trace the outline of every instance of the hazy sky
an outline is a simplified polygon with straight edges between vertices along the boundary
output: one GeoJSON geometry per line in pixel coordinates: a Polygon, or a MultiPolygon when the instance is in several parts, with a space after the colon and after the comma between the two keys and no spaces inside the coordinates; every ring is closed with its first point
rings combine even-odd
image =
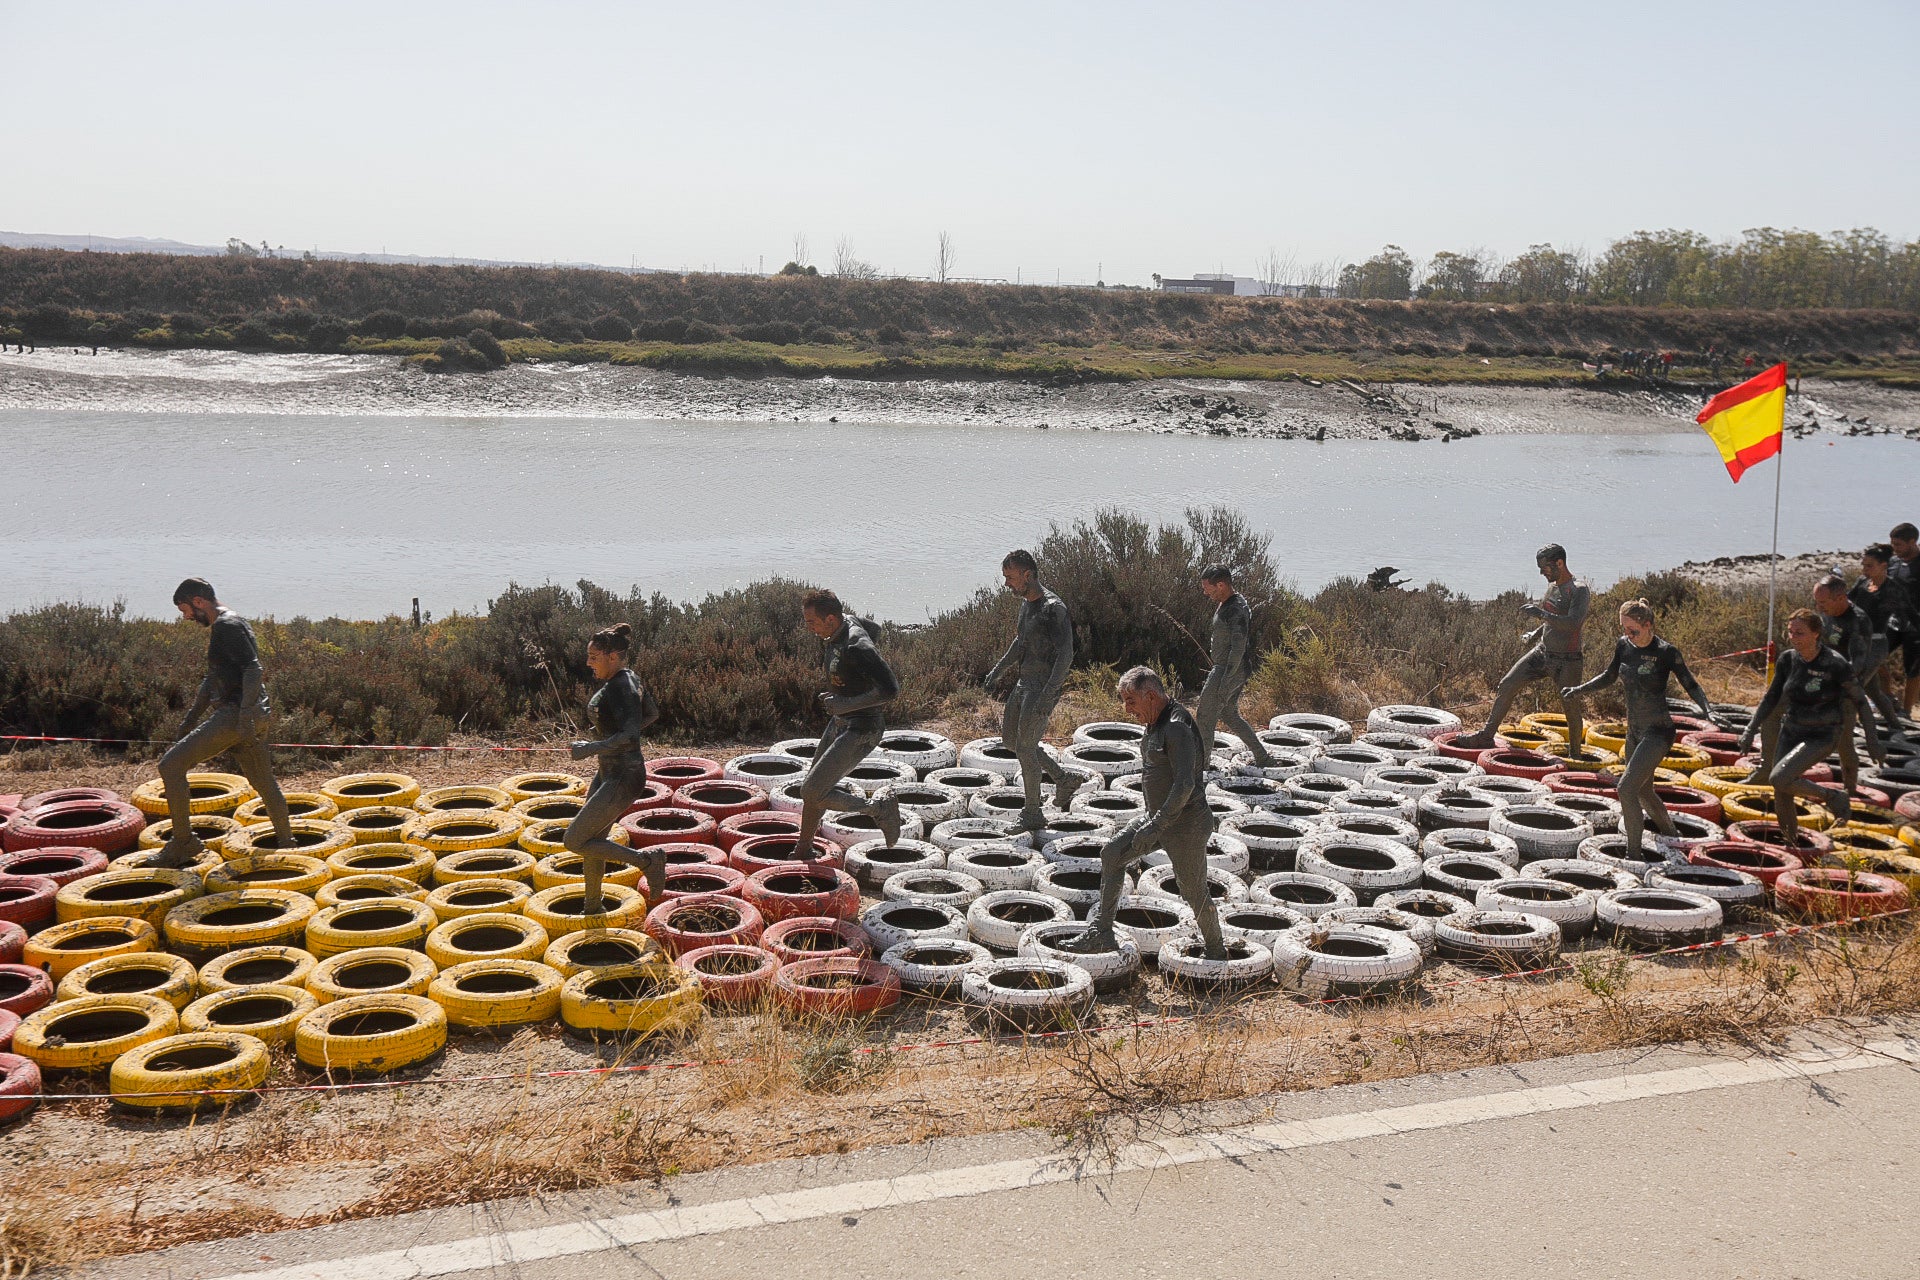
{"type": "Polygon", "coordinates": [[[1249,275],[1270,245],[1309,259],[1353,259],[1394,240],[1417,255],[1481,245],[1508,254],[1539,240],[1594,249],[1633,229],[1683,225],[1722,237],[1752,226],[1877,227],[1905,238],[1920,234],[1920,4],[1730,4],[988,4],[488,4],[0,3],[0,229],[221,241],[230,236],[327,249],[741,270],[784,262],[799,231],[824,267],[841,235],[885,272],[930,273],[937,231],[953,233],[961,276],[1129,280],[1223,268],[1249,275]]]}

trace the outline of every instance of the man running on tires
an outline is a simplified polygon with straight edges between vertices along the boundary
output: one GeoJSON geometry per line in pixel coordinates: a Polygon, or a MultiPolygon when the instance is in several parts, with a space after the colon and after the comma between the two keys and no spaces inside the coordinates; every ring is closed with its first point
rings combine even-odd
{"type": "Polygon", "coordinates": [[[1273,764],[1273,757],[1239,710],[1239,699],[1252,671],[1252,610],[1244,596],[1235,590],[1229,567],[1215,564],[1202,571],[1201,591],[1216,605],[1210,632],[1210,669],[1201,689],[1194,717],[1204,753],[1212,753],[1215,725],[1224,719],[1228,731],[1239,737],[1250,752],[1255,766],[1264,770],[1273,764]]]}
{"type": "MultiPolygon", "coordinates": [[[[1489,715],[1481,731],[1454,739],[1457,747],[1486,749],[1496,745],[1495,734],[1515,696],[1524,685],[1546,678],[1558,698],[1558,690],[1583,683],[1581,630],[1591,602],[1588,584],[1574,578],[1566,566],[1566,553],[1559,544],[1547,544],[1536,553],[1536,566],[1549,585],[1540,602],[1522,606],[1521,613],[1540,620],[1542,625],[1522,638],[1531,646],[1501,680],[1489,715]]],[[[1577,755],[1583,748],[1583,724],[1579,702],[1562,700],[1560,704],[1567,723],[1569,748],[1577,755]]]]}
{"type": "Polygon", "coordinates": [[[1141,743],[1146,816],[1130,821],[1103,846],[1100,902],[1089,918],[1087,928],[1064,944],[1066,949],[1094,953],[1118,950],[1112,924],[1128,867],[1156,849],[1167,852],[1180,896],[1191,907],[1208,959],[1221,960],[1227,955],[1207,880],[1206,846],[1215,821],[1207,802],[1205,780],[1207,758],[1198,729],[1188,711],[1168,698],[1161,680],[1152,669],[1141,665],[1123,674],[1116,689],[1127,714],[1147,727],[1141,743]]]}
{"type": "Polygon", "coordinates": [[[1043,774],[1055,784],[1054,807],[1067,811],[1075,792],[1091,779],[1089,774],[1065,767],[1041,741],[1072,665],[1074,646],[1071,618],[1065,603],[1039,581],[1036,560],[1023,548],[1008,553],[1001,565],[1006,588],[1022,598],[1015,640],[983,680],[991,691],[1009,668],[1019,672],[1004,704],[1002,742],[1017,755],[1026,799],[1018,821],[1019,829],[1038,832],[1046,826],[1040,791],[1043,774]]]}
{"type": "Polygon", "coordinates": [[[827,590],[809,590],[802,600],[803,622],[810,633],[825,641],[824,662],[829,686],[817,699],[830,718],[807,774],[797,790],[803,802],[795,846],[796,858],[810,859],[817,828],[825,811],[864,813],[874,818],[889,848],[898,844],[901,828],[900,808],[889,787],[879,798],[863,799],[843,784],[844,777],[878,747],[885,729],[883,708],[899,694],[897,679],[878,651],[864,625],[846,615],[837,595],[827,590]]]}
{"type": "Polygon", "coordinates": [[[191,829],[189,769],[228,752],[243,775],[254,786],[271,821],[279,848],[291,848],[293,839],[286,802],[272,771],[269,751],[263,737],[271,711],[255,641],[248,622],[219,605],[214,589],[204,578],[188,578],[178,585],[172,599],[183,617],[210,629],[206,674],[170,748],[158,763],[171,821],[169,839],[155,859],[155,866],[178,868],[194,862],[206,849],[191,829]]]}

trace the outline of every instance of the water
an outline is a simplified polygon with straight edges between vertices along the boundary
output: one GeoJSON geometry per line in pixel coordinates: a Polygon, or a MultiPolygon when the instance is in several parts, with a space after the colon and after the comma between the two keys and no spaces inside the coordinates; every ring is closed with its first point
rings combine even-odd
{"type": "MultiPolygon", "coordinates": [[[[855,607],[894,620],[918,620],[995,581],[1002,553],[1106,505],[1165,521],[1196,504],[1227,503],[1272,537],[1277,562],[1303,588],[1385,565],[1477,595],[1535,585],[1531,554],[1541,542],[1564,541],[1574,569],[1597,584],[1686,560],[1766,550],[1772,511],[1772,463],[1735,487],[1698,431],[1492,436],[1451,444],[1227,439],[970,424],[773,422],[0,409],[9,482],[0,520],[0,609],[63,600],[124,601],[133,614],[166,615],[173,584],[189,574],[211,578],[227,603],[249,615],[366,617],[406,611],[413,596],[435,615],[482,607],[509,582],[635,586],[684,600],[779,573],[835,587],[855,607]]],[[[1780,546],[1786,552],[1861,546],[1915,511],[1913,480],[1920,466],[1912,441],[1885,437],[1789,440],[1780,546]]]]}

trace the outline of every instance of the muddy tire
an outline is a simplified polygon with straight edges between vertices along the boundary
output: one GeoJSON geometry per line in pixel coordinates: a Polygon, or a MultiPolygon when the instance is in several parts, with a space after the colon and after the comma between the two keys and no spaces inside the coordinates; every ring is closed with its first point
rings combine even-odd
{"type": "Polygon", "coordinates": [[[1419,947],[1406,935],[1368,925],[1316,921],[1291,928],[1277,939],[1272,954],[1274,979],[1285,989],[1311,999],[1361,998],[1403,992],[1416,981],[1423,961],[1419,947]]]}
{"type": "Polygon", "coordinates": [[[878,892],[889,877],[904,871],[939,870],[947,865],[948,855],[937,846],[922,840],[904,838],[897,844],[889,847],[883,839],[866,840],[848,847],[845,857],[845,868],[859,884],[870,890],[878,892]]]}
{"type": "Polygon", "coordinates": [[[861,915],[861,923],[871,940],[875,951],[884,954],[904,943],[924,941],[968,941],[968,925],[963,909],[947,903],[903,899],[880,902],[868,907],[861,915]]]}
{"type": "Polygon", "coordinates": [[[1088,973],[1096,993],[1104,994],[1123,989],[1137,980],[1143,964],[1138,949],[1130,940],[1119,940],[1117,950],[1105,952],[1087,952],[1063,949],[1059,944],[1078,935],[1086,927],[1077,921],[1056,921],[1031,926],[1022,933],[1017,950],[1019,957],[1045,959],[1073,965],[1088,973]]]}
{"type": "Polygon", "coordinates": [[[1577,939],[1590,931],[1594,923],[1596,894],[1555,880],[1529,876],[1509,879],[1481,887],[1474,896],[1477,910],[1533,915],[1552,920],[1560,929],[1563,939],[1577,939]]]}
{"type": "Polygon", "coordinates": [[[1563,933],[1554,921],[1536,914],[1475,909],[1442,919],[1436,923],[1436,951],[1444,958],[1466,963],[1491,964],[1504,970],[1525,972],[1546,967],[1559,953],[1563,933]]]}
{"type": "Polygon", "coordinates": [[[1700,894],[1682,890],[1648,888],[1615,890],[1601,895],[1596,902],[1597,922],[1601,932],[1619,944],[1642,950],[1657,950],[1712,941],[1720,936],[1724,914],[1720,902],[1700,894]]]}
{"type": "Polygon", "coordinates": [[[961,995],[972,1019],[991,1031],[1023,1033],[1074,1029],[1082,1024],[1092,1012],[1095,996],[1091,974],[1076,964],[1035,957],[1015,957],[985,961],[968,969],[961,981],[961,995]]]}
{"type": "Polygon", "coordinates": [[[1279,906],[1295,911],[1311,920],[1317,918],[1334,909],[1360,905],[1355,891],[1342,882],[1321,875],[1298,871],[1272,873],[1256,878],[1249,887],[1248,900],[1257,903],[1279,906]]]}

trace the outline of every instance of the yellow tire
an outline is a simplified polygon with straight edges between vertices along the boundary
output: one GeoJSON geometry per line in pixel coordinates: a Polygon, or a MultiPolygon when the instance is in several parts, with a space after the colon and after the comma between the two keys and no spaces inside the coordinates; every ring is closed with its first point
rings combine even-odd
{"type": "Polygon", "coordinates": [[[1891,809],[1855,800],[1850,806],[1850,816],[1847,827],[1871,831],[1897,838],[1905,819],[1891,809]]]}
{"type": "Polygon", "coordinates": [[[110,1067],[109,1080],[116,1105],[139,1110],[172,1111],[225,1106],[244,1098],[265,1081],[271,1069],[267,1043],[253,1035],[226,1031],[203,1031],[175,1034],[142,1044],[122,1054],[110,1067]]]}
{"type": "Polygon", "coordinates": [[[61,922],[104,916],[134,916],[158,927],[172,908],[205,892],[201,877],[193,871],[145,867],[126,870],[110,870],[73,881],[59,888],[55,900],[56,917],[61,922]]]}
{"type": "Polygon", "coordinates": [[[92,996],[139,994],[159,997],[178,1009],[184,1008],[197,995],[197,975],[192,964],[181,957],[155,951],[111,956],[88,962],[69,972],[60,980],[55,997],[60,1002],[92,996]]]}
{"type": "Polygon", "coordinates": [[[1898,833],[1898,837],[1910,850],[1920,855],[1920,825],[1909,824],[1902,827],[1898,833]]]}
{"type": "Polygon", "coordinates": [[[199,991],[203,996],[229,990],[274,986],[303,989],[317,959],[302,948],[283,946],[259,946],[233,951],[208,961],[199,971],[199,991]]]}
{"type": "Polygon", "coordinates": [[[426,956],[442,968],[475,960],[488,959],[538,960],[547,949],[551,939],[543,927],[522,915],[499,912],[467,915],[438,925],[427,937],[425,947],[426,956]]]}
{"type": "Polygon", "coordinates": [[[326,860],[335,877],[374,874],[393,876],[424,885],[429,879],[436,859],[432,852],[418,845],[403,843],[365,843],[335,854],[326,860]]]}
{"type": "Polygon", "coordinates": [[[535,866],[535,857],[522,850],[503,848],[493,848],[441,855],[436,862],[433,875],[435,884],[441,886],[477,879],[508,879],[531,885],[535,866]]]}
{"type": "Polygon", "coordinates": [[[423,946],[426,936],[438,923],[430,907],[421,901],[399,898],[350,903],[321,909],[308,923],[305,938],[306,949],[320,959],[364,947],[398,947],[418,950],[423,946]]]}
{"type": "MultiPolygon", "coordinates": [[[[191,771],[187,776],[189,787],[189,815],[228,815],[257,794],[248,779],[239,775],[191,771]]],[[[136,787],[129,797],[131,803],[150,818],[166,818],[170,811],[162,779],[154,778],[136,787]]]]}
{"type": "Polygon", "coordinates": [[[498,785],[515,803],[557,796],[584,796],[589,784],[580,776],[562,772],[528,772],[504,778],[498,785]]]}
{"type": "Polygon", "coordinates": [[[23,952],[23,963],[45,970],[56,983],[74,969],[88,962],[109,956],[149,952],[158,948],[158,931],[143,918],[124,916],[96,916],[48,927],[26,941],[23,952]]]}
{"type": "MultiPolygon", "coordinates": [[[[111,869],[125,871],[140,869],[157,869],[162,850],[157,847],[140,849],[134,853],[113,860],[111,869]]],[[[203,879],[225,865],[224,860],[217,851],[217,847],[208,847],[190,863],[178,870],[189,871],[203,879]]]]}
{"type": "MultiPolygon", "coordinates": [[[[1771,786],[1751,786],[1732,789],[1719,797],[1724,821],[1723,825],[1746,821],[1771,821],[1775,819],[1774,790],[1771,786]]],[[[1832,825],[1832,814],[1825,808],[1803,797],[1795,796],[1795,809],[1800,826],[1809,830],[1824,831],[1832,825]]]]}
{"type": "MultiPolygon", "coordinates": [[[[322,821],[332,820],[339,815],[339,807],[327,796],[314,792],[282,792],[290,818],[297,820],[322,821]]],[[[244,825],[249,826],[270,822],[264,800],[257,795],[234,810],[233,816],[244,825]]]]}
{"type": "Polygon", "coordinates": [[[272,1046],[286,1045],[292,1041],[298,1021],[319,1006],[321,1001],[302,988],[278,985],[263,985],[230,988],[203,996],[181,1011],[180,1026],[183,1032],[220,1031],[253,1036],[272,1046]]]}
{"type": "Polygon", "coordinates": [[[336,877],[317,891],[314,899],[319,908],[383,898],[406,898],[425,902],[429,893],[423,886],[397,876],[378,874],[359,874],[336,877]]]}
{"type": "Polygon", "coordinates": [[[375,805],[346,811],[333,821],[352,832],[356,844],[390,843],[403,841],[407,827],[420,813],[410,807],[375,805]]]}
{"type": "Polygon", "coordinates": [[[1553,742],[1564,742],[1565,734],[1557,735],[1545,734],[1537,732],[1520,724],[1502,724],[1496,731],[1496,736],[1514,749],[1531,750],[1538,750],[1553,742]]]}
{"type": "Polygon", "coordinates": [[[1660,768],[1673,770],[1689,777],[1695,772],[1712,766],[1712,757],[1706,751],[1688,744],[1676,742],[1659,764],[1660,768]]]}
{"type": "Polygon", "coordinates": [[[567,978],[561,989],[561,1018],[568,1027],[592,1035],[606,1034],[638,1037],[687,1031],[699,1025],[703,1011],[700,986],[690,973],[663,961],[583,971],[567,978]]]}
{"type": "Polygon", "coordinates": [[[1835,841],[1834,850],[1820,859],[1820,866],[1839,868],[1855,872],[1871,872],[1900,880],[1912,893],[1920,893],[1920,858],[1902,850],[1897,852],[1877,847],[1869,847],[1849,842],[1849,838],[1873,833],[1851,832],[1845,827],[1829,830],[1826,834],[1835,841]]]}
{"type": "Polygon", "coordinates": [[[1761,784],[1750,783],[1748,779],[1755,772],[1751,767],[1743,765],[1712,765],[1696,770],[1690,774],[1688,785],[1718,799],[1735,790],[1758,788],[1761,784]]]}
{"type": "Polygon", "coordinates": [[[343,813],[369,806],[394,806],[410,808],[419,797],[422,789],[416,780],[406,775],[390,773],[357,773],[334,778],[322,785],[319,793],[336,806],[337,813],[343,813]]]}
{"type": "Polygon", "coordinates": [[[1532,713],[1521,717],[1519,724],[1521,728],[1554,740],[1565,742],[1568,738],[1568,729],[1565,717],[1562,713],[1532,713]]]}
{"type": "Polygon", "coordinates": [[[660,944],[649,935],[634,929],[610,928],[581,930],[554,939],[542,958],[543,963],[569,978],[583,971],[646,963],[666,963],[669,959],[660,944]]]}
{"type": "Polygon", "coordinates": [[[13,1052],[32,1060],[46,1070],[94,1071],[108,1068],[119,1055],[138,1046],[175,1033],[178,1027],[178,1011],[167,1001],[156,996],[129,994],[85,997],[49,1005],[23,1019],[13,1036],[13,1052]]]}
{"type": "MultiPolygon", "coordinates": [[[[1623,722],[1596,722],[1583,725],[1583,737],[1587,745],[1620,755],[1624,752],[1628,726],[1623,722]]],[[[1564,719],[1561,718],[1560,730],[1564,738],[1566,731],[1564,719]]]]}
{"type": "Polygon", "coordinates": [[[294,840],[291,846],[282,849],[270,824],[248,826],[228,836],[220,847],[221,856],[230,861],[270,854],[293,854],[322,860],[357,843],[354,832],[330,819],[296,818],[289,822],[294,840]]]}
{"type": "Polygon", "coordinates": [[[314,900],[301,893],[283,889],[250,888],[208,895],[176,906],[167,915],[161,928],[169,944],[183,952],[208,957],[242,948],[293,945],[303,938],[306,925],[317,910],[314,900]]]}
{"type": "Polygon", "coordinates": [[[358,995],[320,1006],[300,1020],[295,1035],[296,1056],[304,1065],[321,1070],[363,1074],[385,1073],[424,1062],[445,1048],[448,1019],[439,1005],[424,997],[405,995],[358,995]]]}
{"type": "Polygon", "coordinates": [[[1577,758],[1573,756],[1571,747],[1566,742],[1550,742],[1537,749],[1542,753],[1563,761],[1569,770],[1580,770],[1597,771],[1611,765],[1620,764],[1620,756],[1614,751],[1589,744],[1582,747],[1577,758]]]}
{"type": "MultiPolygon", "coordinates": [[[[520,847],[542,860],[567,853],[563,838],[572,819],[532,819],[521,831],[518,843],[520,847]]],[[[630,837],[625,829],[616,825],[608,831],[607,838],[617,845],[625,847],[630,846],[630,837]]]]}
{"type": "Polygon", "coordinates": [[[502,848],[514,845],[525,822],[521,816],[502,810],[457,810],[420,814],[406,830],[405,839],[438,855],[490,848],[502,848]]]}
{"type": "Polygon", "coordinates": [[[531,821],[547,819],[571,820],[584,806],[584,797],[580,795],[558,795],[537,797],[521,800],[514,805],[511,811],[519,814],[531,821]]]}
{"type": "Polygon", "coordinates": [[[435,962],[418,951],[394,947],[368,947],[320,959],[308,977],[305,989],[323,1004],[362,995],[383,994],[424,995],[440,968],[435,962]]]}
{"type": "MultiPolygon", "coordinates": [[[[581,855],[563,850],[543,858],[535,865],[533,883],[537,891],[568,884],[580,884],[584,877],[584,859],[581,855]]],[[[603,882],[638,888],[644,871],[638,867],[608,862],[604,869],[603,882]]]]}
{"type": "Polygon", "coordinates": [[[478,1029],[525,1025],[550,1020],[558,1012],[563,976],[540,962],[518,959],[478,959],[443,969],[429,987],[428,997],[443,1008],[451,1025],[478,1029]]]}
{"type": "Polygon", "coordinates": [[[319,858],[302,854],[264,853],[227,861],[206,876],[206,886],[209,892],[221,893],[250,888],[270,888],[311,895],[332,879],[331,869],[319,858]]]}
{"type": "Polygon", "coordinates": [[[436,788],[422,793],[412,806],[421,813],[430,813],[443,811],[468,813],[493,810],[504,811],[511,809],[513,799],[504,789],[490,786],[463,785],[436,788]]]}
{"type": "MultiPolygon", "coordinates": [[[[234,833],[243,829],[240,823],[228,816],[216,814],[194,815],[190,822],[190,831],[210,849],[217,849],[221,842],[234,833]]],[[[138,848],[143,849],[159,849],[170,839],[172,832],[172,820],[162,817],[145,826],[138,839],[138,848]]]]}
{"type": "Polygon", "coordinates": [[[604,884],[602,888],[602,913],[588,917],[584,911],[584,890],[581,884],[568,883],[535,892],[522,907],[523,914],[543,927],[552,938],[586,929],[639,928],[645,917],[647,906],[646,898],[637,889],[624,885],[604,884]]]}
{"type": "Polygon", "coordinates": [[[1846,824],[1825,829],[1824,834],[1834,842],[1834,854],[1841,855],[1851,852],[1866,856],[1883,857],[1904,857],[1907,851],[1898,836],[1850,822],[1846,824]]]}
{"type": "Polygon", "coordinates": [[[519,914],[534,890],[522,882],[504,879],[473,879],[456,881],[439,887],[427,894],[425,900],[442,923],[478,914],[519,914]]]}

